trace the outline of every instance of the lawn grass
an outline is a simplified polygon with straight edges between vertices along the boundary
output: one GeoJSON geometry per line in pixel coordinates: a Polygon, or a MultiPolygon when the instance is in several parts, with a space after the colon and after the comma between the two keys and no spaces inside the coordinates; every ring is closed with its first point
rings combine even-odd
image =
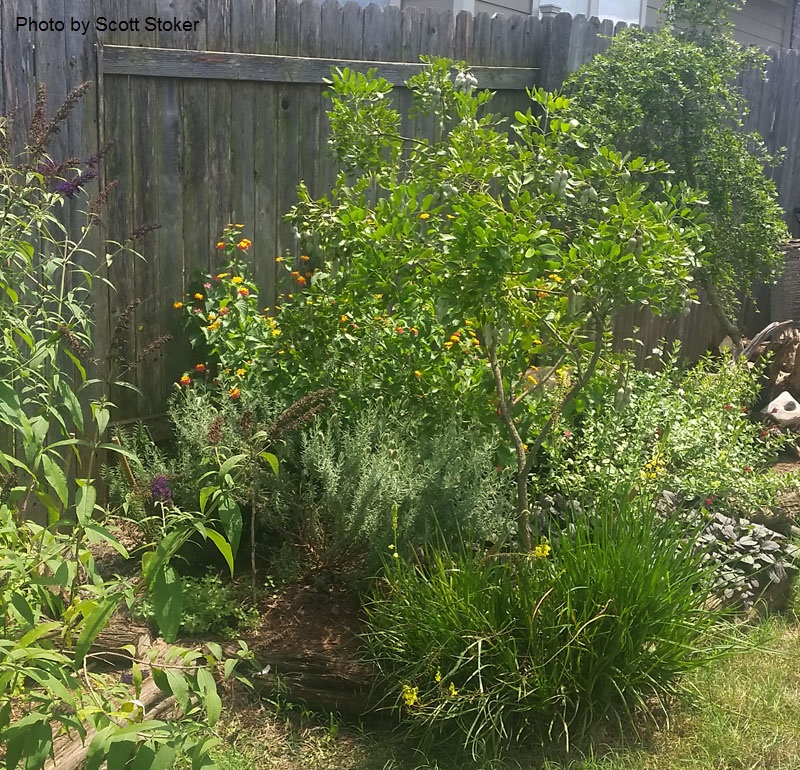
{"type": "MultiPolygon", "coordinates": [[[[673,709],[669,723],[648,731],[641,738],[602,742],[565,757],[559,747],[537,749],[496,762],[474,764],[474,770],[800,770],[800,618],[792,614],[760,621],[745,634],[746,650],[703,671],[697,672],[686,681],[686,697],[673,709]]],[[[282,703],[235,711],[226,717],[221,731],[229,745],[217,754],[220,770],[465,770],[473,764],[445,749],[432,755],[422,756],[397,733],[341,724],[335,718],[313,715],[282,703]]]]}

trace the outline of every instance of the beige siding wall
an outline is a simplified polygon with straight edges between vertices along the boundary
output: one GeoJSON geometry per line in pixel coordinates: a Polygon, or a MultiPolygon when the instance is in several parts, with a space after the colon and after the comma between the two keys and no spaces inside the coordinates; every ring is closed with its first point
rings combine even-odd
{"type": "MultiPolygon", "coordinates": [[[[753,44],[763,47],[788,47],[789,40],[788,36],[792,17],[791,12],[792,0],[747,0],[743,9],[732,16],[735,27],[735,36],[742,43],[753,44]]],[[[664,0],[648,0],[647,26],[658,26],[661,22],[659,10],[664,0]]]]}
{"type": "Polygon", "coordinates": [[[438,10],[452,10],[453,6],[452,0],[403,0],[402,7],[409,7],[430,8],[438,10]]]}
{"type": "Polygon", "coordinates": [[[531,4],[530,0],[495,0],[495,2],[491,2],[484,0],[475,0],[475,13],[486,12],[492,14],[498,13],[505,14],[530,14],[531,4]]]}

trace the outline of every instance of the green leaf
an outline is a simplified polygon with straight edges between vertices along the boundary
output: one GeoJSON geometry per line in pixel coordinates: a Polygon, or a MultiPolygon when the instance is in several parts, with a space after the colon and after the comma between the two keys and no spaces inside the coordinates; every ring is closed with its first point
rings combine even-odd
{"type": "Polygon", "coordinates": [[[80,665],[94,640],[107,624],[119,604],[119,597],[104,597],[86,619],[76,644],[75,653],[76,664],[80,665]]]}
{"type": "Polygon", "coordinates": [[[59,393],[64,404],[73,420],[75,425],[80,433],[83,433],[84,429],[83,415],[81,405],[75,393],[65,380],[59,382],[59,393]]]}
{"type": "Polygon", "coordinates": [[[22,636],[17,643],[17,647],[24,648],[29,646],[43,637],[61,628],[61,623],[54,621],[43,623],[37,626],[22,636]]]}
{"type": "Polygon", "coordinates": [[[74,694],[69,690],[65,684],[54,676],[42,669],[31,666],[26,669],[26,675],[38,683],[44,688],[69,705],[74,700],[74,694]]]}
{"type": "Polygon", "coordinates": [[[42,455],[42,464],[45,478],[56,493],[62,505],[66,507],[68,500],[68,489],[66,476],[61,468],[48,454],[42,455]]]}
{"type": "Polygon", "coordinates": [[[23,770],[41,770],[52,748],[53,742],[52,730],[45,714],[31,714],[13,723],[4,733],[6,770],[16,770],[21,760],[23,770]]]}
{"type": "Polygon", "coordinates": [[[243,526],[243,519],[241,511],[235,500],[230,495],[223,495],[220,501],[218,513],[223,529],[231,550],[234,556],[238,552],[243,526]]]}
{"type": "Polygon", "coordinates": [[[36,620],[29,604],[23,595],[17,592],[13,593],[10,602],[19,615],[22,620],[29,626],[32,627],[36,625],[36,620]]]}
{"type": "Polygon", "coordinates": [[[174,765],[177,755],[176,751],[172,746],[165,744],[160,747],[156,753],[149,745],[142,746],[137,754],[136,758],[131,766],[131,770],[170,770],[174,765]]]}
{"type": "Polygon", "coordinates": [[[93,403],[92,407],[94,418],[98,428],[98,436],[102,436],[104,434],[110,418],[110,413],[108,409],[96,403],[93,403]]]}
{"type": "Polygon", "coordinates": [[[199,504],[201,513],[205,514],[206,510],[206,506],[209,499],[214,493],[218,491],[218,487],[214,486],[206,486],[201,489],[199,495],[199,504]]]}
{"type": "Polygon", "coordinates": [[[220,467],[218,474],[220,479],[221,479],[234,468],[247,458],[247,454],[238,454],[226,459],[220,467]]]}
{"type": "Polygon", "coordinates": [[[163,669],[169,683],[170,690],[183,711],[187,712],[190,706],[189,687],[185,676],[182,671],[174,669],[163,669]]]}
{"type": "Polygon", "coordinates": [[[265,451],[266,452],[261,452],[259,456],[263,459],[266,460],[271,467],[275,476],[278,476],[279,472],[279,466],[277,457],[273,454],[265,451]]]}
{"type": "Polygon", "coordinates": [[[126,736],[122,739],[112,742],[106,755],[106,760],[107,770],[124,770],[137,745],[137,736],[126,736]]]}
{"type": "Polygon", "coordinates": [[[79,487],[77,491],[76,508],[76,514],[79,525],[85,528],[91,520],[93,515],[97,496],[96,488],[90,484],[90,485],[79,487]]]}
{"type": "Polygon", "coordinates": [[[104,527],[93,523],[88,523],[85,527],[86,540],[91,544],[97,544],[101,542],[106,542],[115,550],[126,559],[130,558],[130,554],[124,546],[104,527]]]}
{"type": "Polygon", "coordinates": [[[232,550],[230,543],[226,540],[224,536],[212,529],[208,529],[206,534],[216,546],[219,551],[225,559],[230,569],[231,576],[233,576],[234,570],[234,562],[232,550]]]}
{"type": "Polygon", "coordinates": [[[152,590],[156,576],[160,574],[164,565],[172,558],[189,535],[190,529],[188,526],[173,531],[159,542],[155,552],[147,552],[142,555],[142,571],[148,588],[152,590]]]}
{"type": "Polygon", "coordinates": [[[214,725],[218,719],[221,711],[221,701],[217,692],[216,683],[210,670],[206,668],[200,668],[197,672],[197,681],[205,706],[208,722],[210,726],[214,725]]]}
{"type": "Polygon", "coordinates": [[[156,574],[151,588],[155,619],[160,632],[167,642],[173,642],[177,636],[180,626],[183,605],[182,584],[179,574],[170,565],[165,565],[156,574]]]}

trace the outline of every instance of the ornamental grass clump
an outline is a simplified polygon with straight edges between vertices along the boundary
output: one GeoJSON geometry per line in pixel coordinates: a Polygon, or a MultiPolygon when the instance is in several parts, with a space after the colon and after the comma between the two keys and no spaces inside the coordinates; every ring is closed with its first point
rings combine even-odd
{"type": "Polygon", "coordinates": [[[426,740],[455,737],[473,756],[497,756],[513,744],[546,737],[573,741],[604,722],[623,728],[667,709],[671,697],[679,690],[681,675],[719,656],[726,650],[708,643],[709,631],[720,614],[705,607],[709,574],[700,554],[682,544],[682,534],[670,521],[658,521],[651,501],[639,498],[628,501],[627,490],[583,507],[592,512],[577,518],[571,533],[550,550],[544,541],[532,552],[479,557],[469,550],[428,549],[416,563],[393,557],[368,606],[365,639],[369,657],[376,665],[386,689],[385,705],[396,710],[426,740]]]}

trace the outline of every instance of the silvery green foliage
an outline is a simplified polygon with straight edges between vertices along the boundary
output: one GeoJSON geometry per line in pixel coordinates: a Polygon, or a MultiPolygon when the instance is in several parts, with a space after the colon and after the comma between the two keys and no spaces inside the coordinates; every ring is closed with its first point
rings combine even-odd
{"type": "Polygon", "coordinates": [[[796,577],[800,552],[786,536],[768,527],[745,518],[718,511],[711,511],[700,505],[679,505],[675,496],[665,491],[663,498],[662,512],[666,515],[676,516],[686,528],[699,552],[703,552],[703,562],[716,564],[710,594],[726,605],[748,611],[773,586],[784,584],[796,577]]]}

